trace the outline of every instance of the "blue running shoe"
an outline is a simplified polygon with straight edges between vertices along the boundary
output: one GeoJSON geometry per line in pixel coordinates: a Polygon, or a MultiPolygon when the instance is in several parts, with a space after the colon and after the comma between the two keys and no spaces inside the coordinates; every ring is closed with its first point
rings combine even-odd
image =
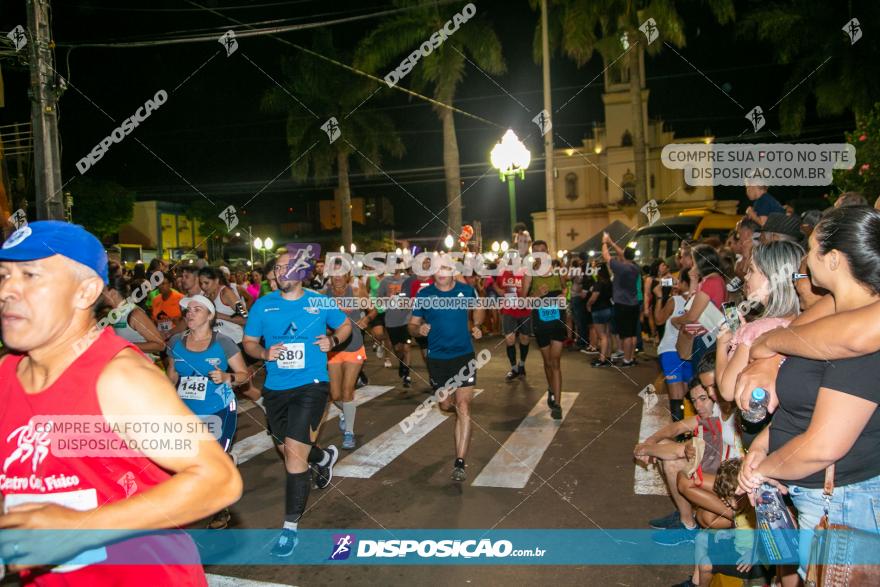
{"type": "Polygon", "coordinates": [[[271,551],[271,555],[277,557],[286,557],[291,556],[298,543],[297,531],[290,529],[282,529],[281,533],[271,551]]]}

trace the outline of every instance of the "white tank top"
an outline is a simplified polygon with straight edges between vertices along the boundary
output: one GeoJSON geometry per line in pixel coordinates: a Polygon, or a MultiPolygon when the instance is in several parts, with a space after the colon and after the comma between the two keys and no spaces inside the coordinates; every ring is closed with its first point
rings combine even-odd
{"type": "Polygon", "coordinates": [[[736,409],[727,420],[721,419],[722,438],[724,449],[723,460],[742,457],[744,453],[740,435],[737,430],[736,423],[736,409]]]}
{"type": "MultiPolygon", "coordinates": [[[[240,344],[243,339],[243,327],[227,320],[217,319],[216,331],[232,339],[236,344],[240,344]]],[[[221,313],[231,315],[235,314],[235,309],[227,305],[222,301],[222,293],[224,289],[229,289],[237,299],[241,299],[237,291],[234,287],[222,286],[218,291],[217,295],[213,302],[217,313],[221,313]]]]}
{"type": "Polygon", "coordinates": [[[148,341],[136,330],[130,326],[128,320],[132,311],[136,306],[124,303],[119,307],[123,310],[119,313],[117,322],[112,325],[115,333],[126,340],[133,343],[143,343],[148,341]]]}
{"type": "Polygon", "coordinates": [[[658,346],[657,353],[661,354],[665,352],[672,352],[676,350],[676,346],[679,330],[671,324],[671,318],[681,316],[685,314],[685,308],[686,300],[681,296],[672,296],[674,303],[674,308],[673,312],[667,320],[665,324],[664,334],[658,346]]]}

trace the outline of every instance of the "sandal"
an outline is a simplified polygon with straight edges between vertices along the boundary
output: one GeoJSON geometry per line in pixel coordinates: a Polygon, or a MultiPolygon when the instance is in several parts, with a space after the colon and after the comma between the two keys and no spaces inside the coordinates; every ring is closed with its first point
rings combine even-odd
{"type": "Polygon", "coordinates": [[[219,512],[218,511],[207,525],[207,529],[213,529],[217,530],[222,529],[226,529],[231,518],[231,513],[227,507],[219,512]]]}

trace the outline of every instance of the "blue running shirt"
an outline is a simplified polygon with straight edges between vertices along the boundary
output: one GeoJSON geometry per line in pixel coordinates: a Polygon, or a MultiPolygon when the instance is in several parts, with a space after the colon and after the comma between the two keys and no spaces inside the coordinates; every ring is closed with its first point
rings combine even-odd
{"type": "Polygon", "coordinates": [[[208,375],[216,369],[226,373],[228,366],[228,360],[240,351],[237,345],[229,338],[219,333],[215,333],[209,346],[203,351],[193,351],[186,348],[183,332],[173,335],[169,342],[169,358],[174,359],[174,367],[180,378],[177,387],[178,394],[190,410],[195,414],[201,416],[212,415],[226,408],[234,399],[233,389],[227,383],[215,384],[208,375]]]}
{"type": "Polygon", "coordinates": [[[468,310],[464,309],[450,308],[443,309],[426,307],[427,298],[477,298],[475,290],[470,286],[456,281],[454,286],[450,291],[444,292],[439,290],[435,284],[425,287],[418,292],[412,313],[413,317],[420,317],[431,326],[428,336],[428,344],[427,357],[441,359],[447,359],[469,354],[474,352],[468,322],[468,310]]]}
{"type": "Polygon", "coordinates": [[[244,330],[244,336],[263,338],[265,349],[282,342],[287,346],[277,361],[265,361],[266,372],[265,391],[277,391],[291,389],[318,382],[325,382],[329,380],[327,368],[327,355],[320,350],[316,342],[318,336],[327,334],[327,329],[335,330],[346,320],[346,316],[337,306],[335,300],[307,288],[298,300],[285,300],[277,290],[257,299],[251,308],[244,330]]]}

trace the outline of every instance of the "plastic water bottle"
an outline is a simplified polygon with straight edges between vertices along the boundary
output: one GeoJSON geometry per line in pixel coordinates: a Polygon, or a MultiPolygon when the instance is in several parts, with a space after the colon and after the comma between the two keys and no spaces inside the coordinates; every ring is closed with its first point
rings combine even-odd
{"type": "Polygon", "coordinates": [[[765,389],[759,387],[752,390],[749,404],[749,409],[742,411],[742,417],[747,421],[753,423],[761,422],[766,417],[768,412],[769,396],[765,389]]]}

